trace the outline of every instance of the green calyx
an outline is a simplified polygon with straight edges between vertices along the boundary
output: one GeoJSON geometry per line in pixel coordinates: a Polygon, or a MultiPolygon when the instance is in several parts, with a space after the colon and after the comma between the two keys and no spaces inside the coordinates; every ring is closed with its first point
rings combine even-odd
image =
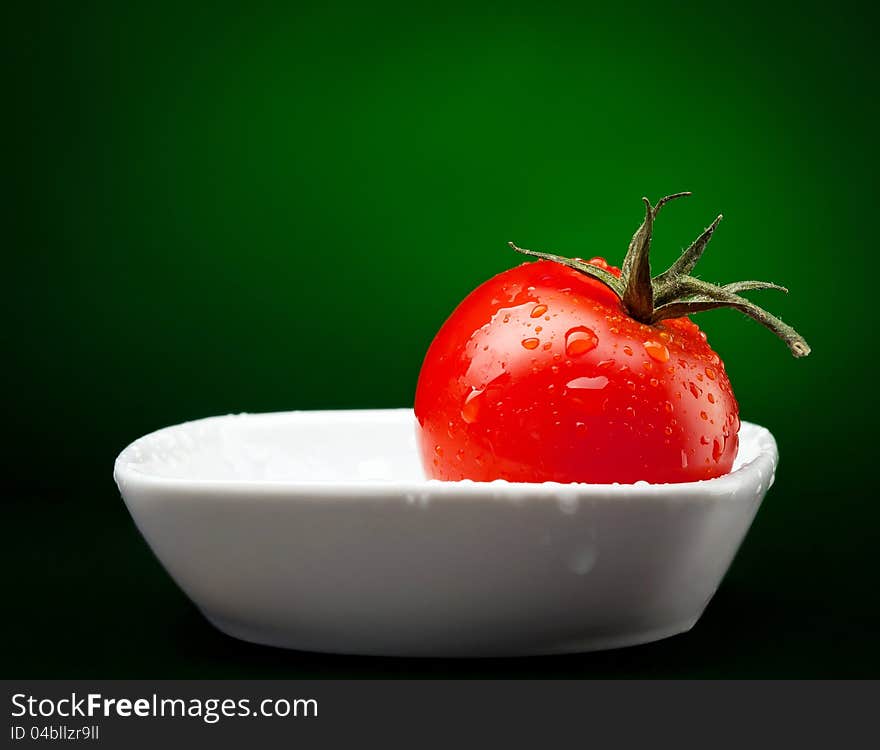
{"type": "Polygon", "coordinates": [[[654,221],[661,208],[669,201],[692,194],[684,192],[664,197],[653,207],[647,198],[642,198],[646,208],[645,219],[632,238],[618,278],[607,271],[584,261],[520,248],[510,241],[509,246],[519,253],[557,262],[601,281],[619,297],[624,308],[631,317],[643,323],[653,325],[665,319],[682,317],[694,313],[721,307],[734,308],[759,322],[783,340],[795,358],[807,356],[811,350],[805,339],[787,324],[739,294],[745,290],[772,289],[787,292],[786,288],[769,282],[743,281],[719,286],[689,275],[702,255],[721,219],[721,215],[688,247],[668,270],[652,278],[649,257],[654,221]]]}

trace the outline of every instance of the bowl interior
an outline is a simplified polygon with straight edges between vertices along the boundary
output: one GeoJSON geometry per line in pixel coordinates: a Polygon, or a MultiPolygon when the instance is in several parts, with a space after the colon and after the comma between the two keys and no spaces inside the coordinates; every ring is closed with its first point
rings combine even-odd
{"type": "Polygon", "coordinates": [[[358,481],[423,481],[424,477],[415,447],[412,409],[392,409],[387,410],[317,411],[229,415],[193,421],[154,432],[133,443],[119,457],[117,465],[139,474],[170,479],[321,482],[358,481]]]}
{"type": "MultiPolygon", "coordinates": [[[[198,420],[159,430],[132,443],[118,458],[116,470],[142,477],[189,481],[310,482],[419,482],[425,480],[415,443],[414,417],[411,409],[385,409],[381,410],[315,411],[229,415],[198,420]]],[[[740,434],[740,449],[734,465],[734,472],[758,457],[770,435],[762,428],[743,421],[740,434]]]]}

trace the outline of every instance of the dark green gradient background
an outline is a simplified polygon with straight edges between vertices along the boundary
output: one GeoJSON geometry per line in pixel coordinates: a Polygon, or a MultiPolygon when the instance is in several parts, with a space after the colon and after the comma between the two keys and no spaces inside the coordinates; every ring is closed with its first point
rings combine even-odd
{"type": "Polygon", "coordinates": [[[875,270],[877,81],[873,73],[876,17],[843,2],[827,6],[606,4],[603,9],[511,1],[460,5],[304,3],[282,7],[247,2],[235,8],[116,3],[27,3],[4,11],[4,319],[7,437],[3,540],[12,582],[5,587],[6,676],[203,677],[422,675],[713,676],[878,676],[877,528],[880,506],[868,497],[877,447],[875,296],[868,285],[875,270]],[[655,266],[664,265],[720,211],[726,215],[699,270],[710,281],[764,278],[789,285],[789,297],[766,291],[760,301],[800,329],[815,351],[798,362],[768,332],[732,311],[706,312],[699,320],[726,361],[745,418],[769,426],[782,453],[777,481],[722,588],[693,633],[654,645],[601,654],[528,660],[457,662],[363,659],[297,654],[241,644],[212,631],[163,573],[130,522],[110,476],[115,454],[135,437],[170,423],[231,411],[401,406],[411,404],[421,359],[436,329],[464,294],[487,277],[519,262],[504,242],[619,261],[643,213],[639,199],[682,190],[696,194],[666,209],[655,233],[655,266]]]}

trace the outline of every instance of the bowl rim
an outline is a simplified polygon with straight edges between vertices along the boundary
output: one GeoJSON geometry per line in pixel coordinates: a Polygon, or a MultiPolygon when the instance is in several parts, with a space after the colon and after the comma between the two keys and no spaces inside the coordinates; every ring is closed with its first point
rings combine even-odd
{"type": "Polygon", "coordinates": [[[754,456],[729,473],[715,478],[679,483],[607,483],[511,482],[501,479],[488,482],[465,480],[449,481],[432,479],[380,480],[361,480],[219,479],[165,476],[139,471],[128,457],[146,441],[188,426],[234,419],[268,420],[282,418],[345,420],[369,414],[372,418],[393,422],[412,412],[411,408],[384,409],[301,410],[251,413],[247,412],[210,416],[166,426],[145,434],[128,444],[119,454],[114,462],[113,477],[121,493],[133,487],[182,491],[199,495],[237,495],[243,492],[265,496],[308,495],[323,499],[338,497],[342,490],[360,497],[387,498],[392,495],[423,495],[427,492],[436,497],[460,496],[483,497],[538,495],[558,496],[573,494],[580,498],[609,495],[632,498],[657,497],[701,499],[728,496],[745,486],[762,486],[765,480],[772,486],[778,461],[778,446],[772,434],[766,427],[741,419],[740,450],[743,446],[743,432],[747,432],[754,456]]]}

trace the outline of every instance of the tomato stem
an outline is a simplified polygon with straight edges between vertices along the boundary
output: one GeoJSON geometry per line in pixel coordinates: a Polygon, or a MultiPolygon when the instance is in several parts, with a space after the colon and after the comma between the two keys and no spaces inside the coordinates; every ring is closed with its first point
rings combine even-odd
{"type": "Polygon", "coordinates": [[[613,290],[618,297],[622,297],[624,290],[620,279],[603,269],[581,260],[527,249],[519,247],[512,242],[508,242],[509,246],[517,252],[527,255],[556,262],[578,271],[592,276],[613,290]]]}
{"type": "Polygon", "coordinates": [[[700,280],[690,275],[702,255],[722,218],[718,216],[666,271],[652,278],[649,259],[654,221],[661,208],[674,199],[689,196],[691,192],[682,192],[663,197],[653,207],[647,198],[642,198],[645,208],[645,218],[633,236],[624,259],[620,279],[599,267],[580,260],[521,248],[510,242],[510,247],[519,253],[557,262],[601,281],[619,297],[624,308],[631,317],[644,323],[654,325],[665,319],[681,317],[706,310],[724,307],[737,309],[763,325],[784,341],[794,357],[804,357],[811,352],[806,340],[791,327],[759,306],[738,294],[742,291],[768,289],[788,292],[786,288],[770,282],[754,281],[740,281],[721,286],[700,280]]]}

